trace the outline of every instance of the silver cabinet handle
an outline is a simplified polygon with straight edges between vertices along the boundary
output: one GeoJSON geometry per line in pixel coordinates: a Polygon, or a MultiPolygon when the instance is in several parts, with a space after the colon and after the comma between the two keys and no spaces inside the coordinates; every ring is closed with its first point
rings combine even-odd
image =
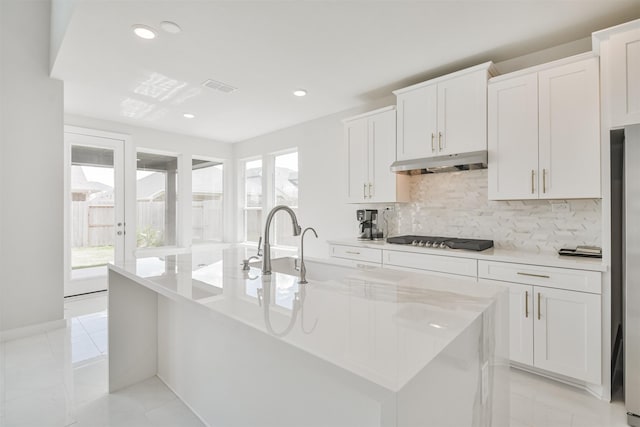
{"type": "Polygon", "coordinates": [[[368,187],[369,198],[372,198],[372,189],[373,185],[374,184],[370,183],[369,182],[368,187]]]}
{"type": "Polygon", "coordinates": [[[541,307],[540,309],[541,301],[541,294],[542,293],[538,292],[537,305],[537,317],[539,321],[541,318],[541,307]]]}
{"type": "Polygon", "coordinates": [[[442,146],[442,132],[439,132],[438,135],[438,143],[439,151],[442,151],[443,147],[442,146]]]}
{"type": "Polygon", "coordinates": [[[547,275],[532,274],[532,273],[517,272],[517,275],[519,275],[533,277],[544,278],[548,279],[551,277],[547,275]]]}
{"type": "Polygon", "coordinates": [[[435,134],[433,133],[431,133],[431,146],[432,152],[435,152],[435,144],[434,146],[435,134]]]}
{"type": "Polygon", "coordinates": [[[533,170],[531,170],[531,194],[534,194],[535,190],[534,183],[535,185],[535,171],[533,170]]]}
{"type": "Polygon", "coordinates": [[[365,199],[367,198],[366,194],[366,190],[367,186],[366,183],[363,183],[363,198],[365,199]]]}
{"type": "Polygon", "coordinates": [[[354,251],[345,251],[345,253],[349,254],[360,255],[360,252],[354,251]]]}
{"type": "Polygon", "coordinates": [[[529,314],[528,305],[528,291],[525,291],[525,316],[527,319],[529,314]]]}
{"type": "Polygon", "coordinates": [[[546,169],[543,169],[543,193],[546,193],[546,169]]]}

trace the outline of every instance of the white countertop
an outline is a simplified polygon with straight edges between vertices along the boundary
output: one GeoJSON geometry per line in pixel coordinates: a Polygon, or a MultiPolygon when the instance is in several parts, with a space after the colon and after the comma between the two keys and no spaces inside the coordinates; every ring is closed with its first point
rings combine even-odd
{"type": "Polygon", "coordinates": [[[237,248],[144,258],[108,267],[112,270],[170,299],[195,305],[236,320],[323,359],[392,391],[398,391],[495,302],[507,296],[505,288],[423,274],[368,267],[352,268],[321,260],[306,260],[308,285],[299,285],[295,276],[274,272],[287,270],[287,259],[273,260],[274,274],[263,277],[259,268],[253,267],[248,271],[242,271],[240,260],[254,254],[254,249],[237,248]]]}
{"type": "Polygon", "coordinates": [[[483,260],[555,267],[604,272],[607,271],[607,266],[601,259],[577,257],[562,256],[552,252],[536,252],[523,250],[491,248],[483,251],[475,251],[456,249],[435,249],[405,245],[387,243],[383,240],[365,241],[352,238],[348,239],[331,240],[327,243],[332,244],[407,252],[483,260]]]}

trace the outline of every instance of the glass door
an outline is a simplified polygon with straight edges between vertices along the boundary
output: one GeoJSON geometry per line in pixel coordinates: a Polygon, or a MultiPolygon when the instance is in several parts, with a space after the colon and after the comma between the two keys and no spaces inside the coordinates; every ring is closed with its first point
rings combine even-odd
{"type": "Polygon", "coordinates": [[[125,228],[124,217],[124,141],[112,138],[90,135],[68,131],[65,136],[65,296],[69,296],[107,290],[107,264],[114,261],[119,262],[124,261],[125,228]]]}

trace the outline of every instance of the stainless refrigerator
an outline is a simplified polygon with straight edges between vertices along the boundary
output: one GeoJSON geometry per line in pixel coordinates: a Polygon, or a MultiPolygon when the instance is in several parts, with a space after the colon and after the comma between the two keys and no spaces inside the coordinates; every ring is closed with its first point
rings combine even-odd
{"type": "Polygon", "coordinates": [[[627,421],[630,426],[640,427],[640,124],[626,127],[624,133],[624,214],[623,247],[624,257],[623,280],[623,297],[624,337],[623,341],[624,355],[624,390],[626,410],[628,414],[627,421]]]}

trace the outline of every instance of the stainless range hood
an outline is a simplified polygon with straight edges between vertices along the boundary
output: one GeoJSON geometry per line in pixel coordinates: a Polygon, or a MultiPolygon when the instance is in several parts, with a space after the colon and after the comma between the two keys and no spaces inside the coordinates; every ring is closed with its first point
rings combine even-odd
{"type": "Polygon", "coordinates": [[[398,161],[394,162],[390,168],[392,172],[415,175],[415,174],[436,173],[481,169],[487,168],[487,150],[457,154],[445,155],[410,160],[398,161]]]}

